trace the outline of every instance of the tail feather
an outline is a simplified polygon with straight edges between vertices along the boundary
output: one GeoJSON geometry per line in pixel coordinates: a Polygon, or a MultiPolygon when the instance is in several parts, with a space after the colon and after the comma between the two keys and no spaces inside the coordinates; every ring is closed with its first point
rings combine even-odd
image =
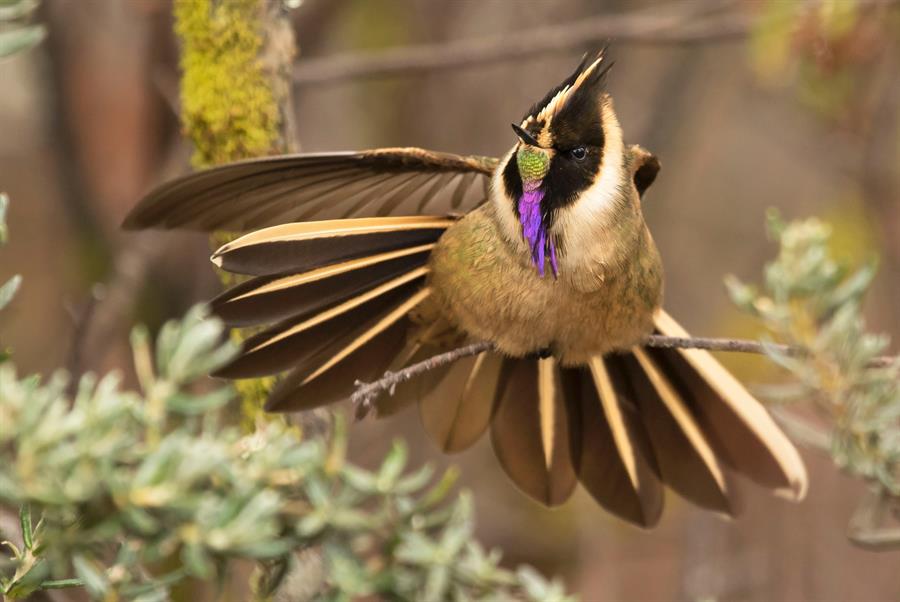
{"type": "Polygon", "coordinates": [[[419,400],[419,411],[422,424],[435,443],[446,453],[453,453],[465,450],[478,440],[487,429],[490,423],[503,360],[498,354],[485,352],[457,362],[445,373],[438,386],[419,400]]]}
{"type": "MultiPolygon", "coordinates": [[[[393,415],[413,404],[419,402],[442,382],[445,376],[452,368],[453,364],[438,367],[396,385],[390,395],[382,395],[376,401],[376,413],[379,418],[393,415]]],[[[402,350],[394,356],[387,370],[394,372],[427,359],[439,352],[433,341],[451,326],[444,320],[439,318],[421,328],[407,328],[406,342],[402,350]]]]}
{"type": "Polygon", "coordinates": [[[570,457],[569,421],[566,414],[560,376],[554,360],[505,359],[491,428],[491,442],[498,461],[506,473],[520,489],[534,499],[548,506],[561,505],[569,498],[578,481],[570,457]]]}
{"type": "Polygon", "coordinates": [[[728,477],[727,470],[720,462],[705,435],[690,412],[685,402],[645,350],[634,349],[632,355],[620,358],[643,422],[652,442],[661,477],[666,484],[683,497],[702,507],[732,516],[736,510],[733,500],[735,493],[728,477]]]}
{"type": "MultiPolygon", "coordinates": [[[[806,470],[797,450],[761,404],[707,351],[695,349],[654,350],[652,354],[688,402],[699,423],[716,449],[717,454],[735,470],[791,499],[799,500],[805,496],[807,485],[806,470]]],[[[670,336],[687,337],[687,333],[665,312],[659,311],[656,317],[656,326],[660,333],[670,336]]]]}
{"type": "Polygon", "coordinates": [[[649,441],[634,407],[627,405],[616,389],[603,359],[595,358],[590,361],[589,374],[582,370],[569,370],[570,386],[567,391],[568,401],[577,410],[572,412],[575,445],[571,449],[580,482],[598,503],[613,514],[636,525],[646,528],[654,526],[660,518],[663,507],[663,489],[659,479],[649,441]]]}

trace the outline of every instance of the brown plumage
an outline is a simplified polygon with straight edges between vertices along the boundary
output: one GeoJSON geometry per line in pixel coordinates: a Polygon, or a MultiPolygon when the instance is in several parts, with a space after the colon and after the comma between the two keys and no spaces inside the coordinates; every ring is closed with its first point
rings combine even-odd
{"type": "Polygon", "coordinates": [[[652,527],[661,517],[665,486],[697,505],[730,516],[740,508],[733,475],[737,473],[796,500],[805,494],[806,474],[798,453],[758,402],[706,351],[643,349],[639,342],[651,332],[684,337],[684,331],[662,309],[662,264],[641,212],[641,199],[660,167],[655,157],[638,146],[624,146],[610,97],[602,90],[603,60],[586,61],[516,126],[522,140],[502,159],[467,157],[408,148],[281,157],[239,163],[183,177],[152,192],[128,217],[125,227],[252,231],[217,250],[212,260],[224,269],[253,277],[213,299],[213,310],[232,326],[263,327],[244,342],[243,354],[218,373],[235,379],[289,371],[274,388],[266,409],[295,412],[348,398],[357,379],[371,380],[469,340],[490,340],[497,350],[459,361],[404,384],[377,402],[380,415],[390,415],[416,402],[425,429],[444,452],[462,452],[488,432],[500,466],[524,493],[546,505],[563,504],[579,482],[608,511],[639,526],[652,527]]]}

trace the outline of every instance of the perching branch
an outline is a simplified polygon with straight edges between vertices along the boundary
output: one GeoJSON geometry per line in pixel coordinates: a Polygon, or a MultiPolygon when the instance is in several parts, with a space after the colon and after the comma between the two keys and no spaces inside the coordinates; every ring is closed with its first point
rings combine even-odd
{"type": "MultiPolygon", "coordinates": [[[[673,337],[658,335],[651,335],[646,340],[644,344],[649,347],[664,348],[689,348],[713,351],[719,351],[743,353],[764,354],[768,352],[776,352],[791,356],[801,356],[806,353],[802,348],[781,344],[767,343],[751,340],[702,337],[673,337]]],[[[873,367],[886,367],[895,362],[897,358],[889,356],[878,357],[869,364],[873,367]]]]}
{"type": "Polygon", "coordinates": [[[351,395],[351,400],[354,406],[356,419],[360,420],[366,416],[373,407],[373,402],[385,391],[392,392],[397,385],[407,381],[421,374],[464,358],[476,355],[493,348],[493,343],[484,341],[465,346],[443,353],[439,354],[395,372],[387,371],[382,378],[371,383],[356,381],[357,390],[351,395]]]}
{"type": "MultiPolygon", "coordinates": [[[[365,418],[374,406],[374,401],[384,392],[392,393],[396,386],[424,373],[464,358],[474,356],[494,348],[491,342],[478,342],[436,355],[398,371],[388,371],[379,380],[368,383],[356,381],[357,388],[351,396],[357,421],[365,418]]],[[[643,346],[670,349],[674,348],[695,349],[744,353],[764,354],[769,350],[792,356],[803,355],[804,350],[786,345],[741,339],[698,337],[675,337],[659,335],[650,335],[643,342],[643,346]]],[[[876,367],[887,367],[898,360],[894,357],[885,356],[878,358],[871,364],[876,367]]]]}

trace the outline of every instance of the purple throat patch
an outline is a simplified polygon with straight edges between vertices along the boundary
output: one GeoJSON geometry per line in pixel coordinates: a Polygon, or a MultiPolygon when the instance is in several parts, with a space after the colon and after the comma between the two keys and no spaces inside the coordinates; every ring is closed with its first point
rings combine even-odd
{"type": "Polygon", "coordinates": [[[551,267],[554,277],[558,277],[558,265],[554,240],[549,236],[543,223],[540,205],[545,193],[540,189],[540,181],[536,184],[525,185],[523,193],[519,200],[518,205],[519,216],[522,227],[523,236],[529,245],[533,263],[542,278],[545,274],[545,263],[546,257],[549,253],[551,267]]]}

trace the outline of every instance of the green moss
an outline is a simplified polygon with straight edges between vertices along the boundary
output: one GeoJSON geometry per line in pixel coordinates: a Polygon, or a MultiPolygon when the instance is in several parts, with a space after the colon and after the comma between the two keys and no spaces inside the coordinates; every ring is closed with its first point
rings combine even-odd
{"type": "Polygon", "coordinates": [[[258,0],[230,0],[223,2],[208,0],[177,0],[175,4],[175,30],[183,45],[181,64],[183,73],[181,90],[182,120],[185,133],[195,145],[194,167],[203,167],[272,153],[278,138],[280,123],[279,108],[259,58],[262,45],[262,2],[258,0]]]}
{"type": "MultiPolygon", "coordinates": [[[[269,77],[259,58],[264,45],[263,0],[175,0],[175,30],[182,44],[181,116],[184,133],[194,144],[193,166],[200,168],[279,152],[281,121],[279,107],[269,77]]],[[[273,383],[273,378],[241,380],[236,385],[242,399],[241,414],[242,423],[251,430],[262,414],[261,408],[273,383]]],[[[233,233],[216,233],[210,238],[214,248],[234,238],[233,233]]],[[[238,282],[235,276],[220,270],[219,275],[224,285],[229,286],[238,282]]],[[[247,333],[235,331],[234,338],[241,340],[247,333]]]]}

